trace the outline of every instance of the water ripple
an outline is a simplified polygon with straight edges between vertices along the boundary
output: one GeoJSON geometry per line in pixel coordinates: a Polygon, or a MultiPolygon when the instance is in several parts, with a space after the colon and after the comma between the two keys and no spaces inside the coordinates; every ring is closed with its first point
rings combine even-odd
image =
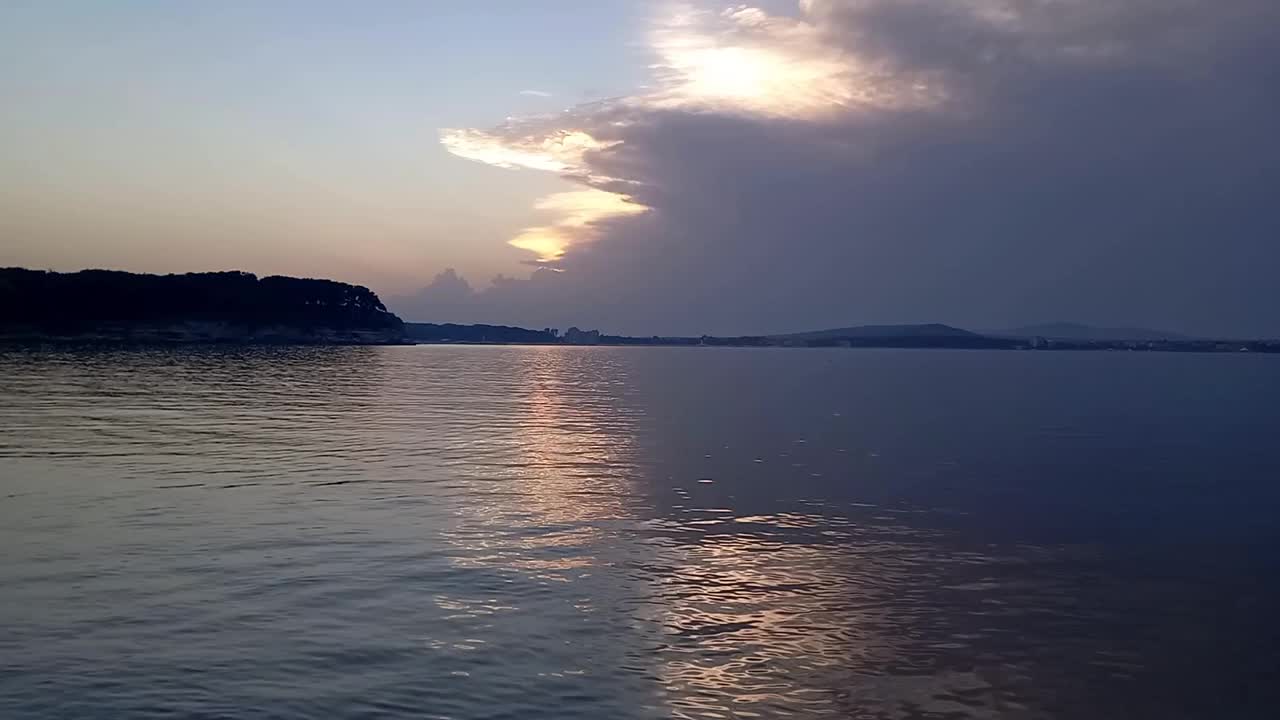
{"type": "Polygon", "coordinates": [[[1274,664],[1274,573],[1234,570],[1274,545],[1275,535],[1246,511],[1275,499],[1272,486],[1241,484],[1230,519],[1215,524],[1196,474],[1234,466],[1239,478],[1263,477],[1280,467],[1263,414],[1273,366],[1237,366],[1232,439],[1252,449],[1247,469],[1196,440],[1218,421],[1210,414],[1185,427],[1127,414],[1135,377],[1108,365],[1112,398],[1059,397],[1063,409],[1028,409],[1018,392],[1047,386],[1060,370],[1014,354],[927,354],[941,364],[926,372],[886,354],[579,348],[424,347],[1,352],[0,375],[0,716],[7,718],[144,717],[725,718],[1012,718],[1200,717],[1207,706],[1241,718],[1275,699],[1275,691],[1232,692],[1274,664]],[[1122,494],[1085,506],[1076,497],[1093,491],[1080,457],[1128,483],[1163,483],[1156,499],[1126,511],[1122,494]],[[1206,528],[1199,555],[1153,524],[1162,515],[1206,528]],[[1146,521],[1143,540],[1123,528],[1146,521]]]}

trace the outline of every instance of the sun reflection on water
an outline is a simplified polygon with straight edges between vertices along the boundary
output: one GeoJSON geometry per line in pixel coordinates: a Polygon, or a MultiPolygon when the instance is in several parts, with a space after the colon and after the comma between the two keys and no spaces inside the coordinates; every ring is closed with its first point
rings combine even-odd
{"type": "MultiPolygon", "coordinates": [[[[456,718],[886,718],[1181,716],[1185,698],[1224,698],[1273,652],[1267,623],[1274,587],[1206,549],[1203,569],[1152,545],[1056,544],[971,523],[971,507],[944,512],[942,485],[915,503],[867,491],[937,470],[930,462],[890,470],[892,446],[872,461],[849,435],[882,420],[906,383],[898,382],[851,426],[831,420],[830,379],[861,367],[903,379],[894,356],[787,354],[611,348],[453,347],[369,349],[226,349],[11,353],[3,360],[0,441],[7,495],[9,627],[29,628],[15,655],[32,704],[59,697],[91,698],[117,716],[136,715],[155,701],[154,687],[208,682],[210,701],[176,702],[169,714],[192,716],[230,713],[221,699],[246,693],[238,706],[298,717],[434,712],[456,718]],[[736,402],[740,376],[776,399],[767,418],[736,402]],[[800,369],[818,401],[787,403],[779,369],[800,369]],[[282,703],[275,689],[294,686],[306,676],[305,705],[282,703]],[[117,662],[123,653],[148,660],[141,667],[117,662]],[[1154,548],[1166,559],[1146,571],[1154,548]]],[[[980,449],[994,457],[1005,450],[1004,439],[980,449]]],[[[1075,478],[1066,476],[1050,480],[1075,493],[1075,478]]]]}
{"type": "Polygon", "coordinates": [[[638,441],[647,431],[646,420],[627,383],[627,368],[613,356],[584,349],[549,348],[527,354],[512,382],[518,389],[498,443],[508,450],[469,481],[477,499],[464,508],[466,532],[459,534],[459,565],[519,573],[530,581],[562,587],[579,598],[570,609],[611,636],[612,656],[582,670],[584,683],[597,674],[621,671],[649,678],[664,717],[703,718],[854,715],[859,708],[888,710],[905,697],[923,712],[973,711],[1006,706],[990,680],[938,663],[938,653],[920,646],[921,629],[951,635],[955,649],[969,644],[961,628],[946,628],[925,597],[931,587],[948,585],[949,571],[984,567],[994,561],[985,555],[938,551],[935,537],[895,522],[900,515],[874,507],[836,507],[817,502],[771,513],[738,512],[732,495],[705,496],[727,484],[703,484],[691,471],[678,492],[682,505],[664,508],[653,493],[661,467],[671,469],[657,447],[638,441]]]}

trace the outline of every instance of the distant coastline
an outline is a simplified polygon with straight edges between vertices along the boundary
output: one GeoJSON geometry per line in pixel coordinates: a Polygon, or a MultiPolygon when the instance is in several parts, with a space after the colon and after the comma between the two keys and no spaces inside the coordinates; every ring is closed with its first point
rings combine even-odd
{"type": "Polygon", "coordinates": [[[1236,353],[1241,352],[1280,353],[1280,341],[1193,339],[1189,338],[1114,340],[1033,337],[979,333],[939,324],[861,326],[782,335],[742,336],[633,336],[611,335],[571,328],[562,335],[555,329],[534,330],[510,326],[413,323],[405,323],[407,340],[417,344],[656,346],[676,346],[816,348],[955,349],[979,349],[1057,351],[1102,351],[1236,353]]]}
{"type": "Polygon", "coordinates": [[[623,336],[572,327],[565,331],[499,325],[406,323],[389,311],[371,289],[329,280],[274,276],[259,278],[245,271],[154,275],[102,270],[63,273],[9,268],[0,269],[0,343],[9,345],[76,344],[166,345],[170,344],[339,345],[436,344],[768,347],[785,348],[842,348],[963,349],[1233,353],[1280,353],[1280,340],[1199,339],[1139,329],[1102,329],[1068,323],[1057,323],[1004,332],[976,332],[941,324],[857,326],[778,335],[738,336],[623,336]],[[1052,332],[1059,336],[1030,335],[1026,332],[1052,332]]]}

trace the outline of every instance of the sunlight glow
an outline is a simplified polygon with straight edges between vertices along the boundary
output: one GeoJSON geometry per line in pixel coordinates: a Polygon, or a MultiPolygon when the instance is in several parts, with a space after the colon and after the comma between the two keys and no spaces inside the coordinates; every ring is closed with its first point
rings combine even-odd
{"type": "Polygon", "coordinates": [[[696,106],[780,115],[806,115],[827,107],[840,107],[855,97],[848,83],[848,63],[835,52],[825,49],[812,26],[799,21],[771,17],[754,8],[742,8],[717,15],[696,11],[678,12],[652,33],[651,44],[660,61],[653,67],[662,80],[662,88],[647,100],[657,107],[683,107],[696,106]]]}
{"type": "MultiPolygon", "coordinates": [[[[441,131],[441,142],[451,154],[503,168],[523,168],[558,173],[589,188],[540,199],[535,208],[559,216],[555,221],[521,231],[509,244],[536,254],[539,264],[560,260],[571,246],[593,239],[600,221],[641,213],[648,209],[628,196],[598,189],[606,184],[613,189],[629,183],[628,179],[604,177],[594,172],[588,156],[617,146],[619,141],[601,141],[589,128],[621,128],[629,122],[627,113],[669,110],[744,114],[818,121],[861,106],[870,109],[922,107],[941,100],[940,85],[924,78],[875,71],[866,62],[831,44],[820,26],[821,7],[814,3],[802,3],[802,18],[775,16],[755,8],[740,6],[717,13],[682,4],[670,9],[649,35],[654,83],[643,94],[580,106],[564,114],[513,120],[491,131],[457,129],[441,131]]],[[[965,0],[990,3],[998,0],[965,0]]]]}
{"type": "Polygon", "coordinates": [[[584,227],[603,219],[610,217],[639,214],[647,209],[643,206],[635,203],[627,196],[592,188],[583,190],[556,193],[540,200],[536,205],[536,209],[555,212],[563,216],[559,224],[566,227],[584,227]]]}
{"type": "Polygon", "coordinates": [[[554,172],[570,172],[582,167],[584,153],[610,147],[612,143],[602,143],[582,130],[558,130],[543,136],[512,137],[498,132],[488,132],[470,129],[450,129],[441,132],[441,142],[449,152],[457,156],[504,168],[524,168],[554,172]]]}
{"type": "Polygon", "coordinates": [[[560,259],[568,247],[588,240],[594,235],[591,231],[596,223],[612,218],[640,214],[648,209],[623,195],[593,188],[554,194],[541,199],[535,206],[536,210],[552,212],[559,217],[552,225],[527,228],[509,242],[511,246],[533,252],[538,255],[538,263],[548,263],[560,259]]]}
{"type": "Polygon", "coordinates": [[[716,14],[694,9],[677,10],[651,33],[651,46],[660,59],[653,67],[662,81],[659,90],[643,100],[659,108],[692,108],[798,118],[818,118],[851,107],[881,108],[919,106],[936,101],[936,93],[919,78],[905,78],[876,71],[858,58],[829,45],[818,26],[806,20],[772,16],[756,8],[740,7],[716,14]]]}
{"type": "Polygon", "coordinates": [[[526,229],[507,243],[511,246],[532,252],[538,256],[537,262],[542,263],[552,262],[561,258],[571,241],[569,238],[559,233],[555,227],[536,227],[526,229]]]}

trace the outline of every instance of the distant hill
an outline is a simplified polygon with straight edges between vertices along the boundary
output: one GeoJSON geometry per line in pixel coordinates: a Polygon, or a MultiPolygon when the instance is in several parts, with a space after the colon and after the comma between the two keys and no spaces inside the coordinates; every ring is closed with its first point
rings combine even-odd
{"type": "Polygon", "coordinates": [[[1131,341],[1188,340],[1193,338],[1181,334],[1144,328],[1119,328],[1096,327],[1077,323],[1055,322],[1021,327],[991,334],[1000,336],[1024,338],[1040,337],[1057,340],[1100,341],[1104,342],[1131,341]]]}
{"type": "Polygon", "coordinates": [[[408,340],[425,343],[476,343],[652,345],[690,346],[694,345],[767,347],[774,346],[807,347],[952,348],[1011,348],[1022,344],[1017,340],[989,337],[943,324],[899,325],[870,325],[773,336],[636,337],[608,335],[571,328],[562,335],[553,329],[535,330],[509,326],[406,323],[405,330],[408,340]]]}
{"type": "Polygon", "coordinates": [[[769,344],[794,345],[814,347],[834,347],[931,348],[978,349],[992,349],[1011,348],[1018,345],[1019,341],[1008,338],[990,337],[948,325],[934,323],[906,325],[869,325],[830,329],[767,337],[769,344]]]}
{"type": "Polygon", "coordinates": [[[553,344],[561,341],[551,329],[535,330],[509,326],[476,324],[470,325],[418,323],[405,323],[406,336],[413,341],[436,343],[502,343],[525,344],[553,344]]]}
{"type": "Polygon", "coordinates": [[[221,272],[156,275],[100,270],[60,273],[14,268],[0,269],[0,340],[25,342],[234,343],[338,344],[396,343],[404,341],[404,325],[368,288],[327,280],[275,276],[260,278],[246,272],[221,272]]]}
{"type": "Polygon", "coordinates": [[[809,340],[871,338],[980,338],[980,334],[942,324],[882,325],[867,325],[779,335],[772,337],[785,340],[809,340]]]}

